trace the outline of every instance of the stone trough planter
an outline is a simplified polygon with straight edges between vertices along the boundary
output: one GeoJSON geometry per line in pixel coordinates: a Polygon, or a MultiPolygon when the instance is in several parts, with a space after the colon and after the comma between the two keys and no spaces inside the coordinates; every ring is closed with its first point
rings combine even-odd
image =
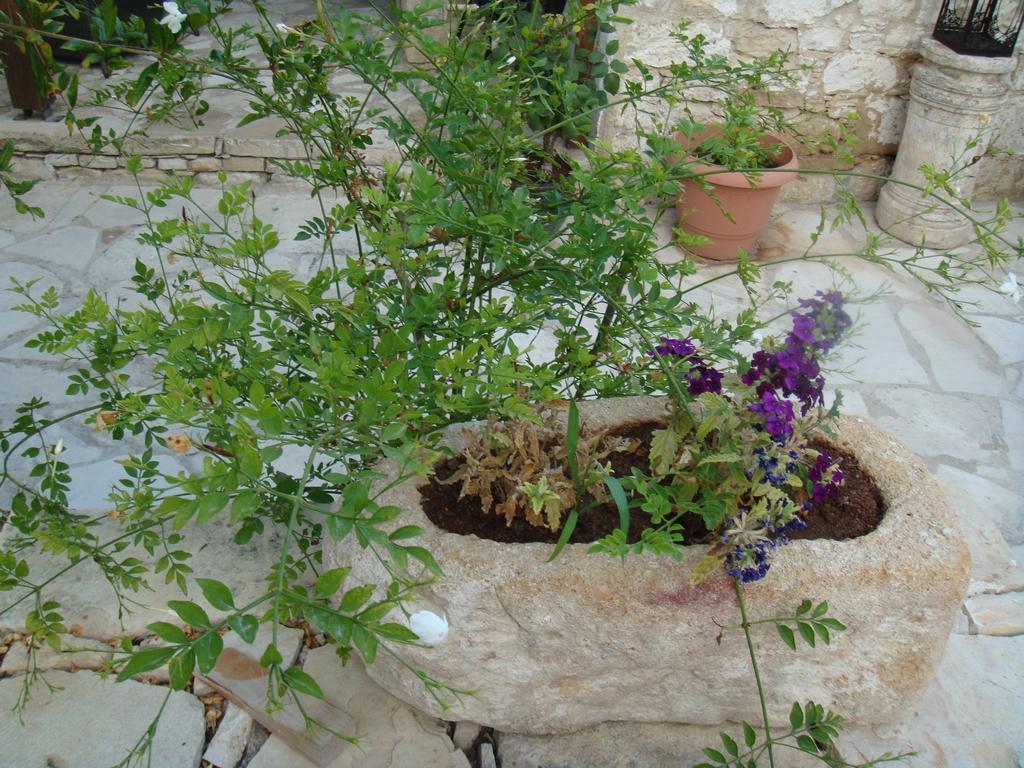
{"type": "MultiPolygon", "coordinates": [[[[395,525],[416,524],[427,532],[419,542],[433,553],[448,578],[423,591],[424,607],[447,614],[451,633],[437,648],[399,648],[407,661],[442,682],[477,693],[444,712],[414,676],[384,653],[367,671],[387,691],[428,713],[451,720],[470,720],[510,732],[539,734],[571,731],[606,721],[709,723],[758,719],[759,711],[742,633],[726,632],[719,643],[716,622],[734,625],[739,619],[731,584],[723,575],[691,587],[688,575],[707,547],[691,546],[683,562],[655,556],[630,557],[624,564],[608,556],[587,554],[587,544],[569,545],[552,564],[548,544],[506,544],[440,531],[423,514],[416,480],[387,491],[378,501],[407,510],[395,525]]],[[[885,722],[911,702],[935,673],[967,584],[969,557],[945,499],[923,463],[886,434],[859,418],[842,418],[838,445],[854,453],[875,479],[889,509],[878,530],[858,539],[797,541],[779,550],[768,578],[747,587],[752,618],[792,613],[802,599],[829,600],[834,615],[850,627],[829,645],[789,651],[768,627],[761,632],[760,655],[773,712],[783,719],[793,701],[813,699],[860,723],[885,722]]],[[[664,399],[623,398],[580,405],[584,427],[594,429],[660,419],[665,413],[664,399]]],[[[347,542],[324,550],[329,566],[352,565],[351,583],[389,583],[374,557],[347,542]]],[[[457,451],[462,448],[461,426],[449,427],[444,440],[457,451]]]]}

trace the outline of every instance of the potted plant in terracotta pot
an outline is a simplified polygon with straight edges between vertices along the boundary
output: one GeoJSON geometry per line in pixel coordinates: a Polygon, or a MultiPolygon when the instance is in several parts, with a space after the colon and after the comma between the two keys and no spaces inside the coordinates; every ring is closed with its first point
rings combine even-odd
{"type": "Polygon", "coordinates": [[[795,179],[799,164],[795,151],[780,136],[788,127],[777,109],[758,107],[752,91],[745,91],[723,104],[721,121],[703,125],[686,119],[679,124],[676,138],[687,157],[687,170],[693,174],[682,181],[676,208],[679,226],[691,238],[684,238],[684,245],[698,256],[717,261],[736,261],[741,250],[749,256],[753,254],[756,241],[767,222],[781,187],[795,179]]]}

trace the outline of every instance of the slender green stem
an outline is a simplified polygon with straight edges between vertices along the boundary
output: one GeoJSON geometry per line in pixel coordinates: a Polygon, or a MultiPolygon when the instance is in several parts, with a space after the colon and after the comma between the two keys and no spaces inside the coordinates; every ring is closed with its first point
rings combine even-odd
{"type": "Polygon", "coordinates": [[[741,624],[744,634],[755,680],[761,709],[769,763],[771,768],[775,768],[773,749],[773,740],[771,734],[763,683],[761,678],[751,634],[742,586],[739,580],[734,580],[734,586],[737,597],[741,618],[741,624]]]}

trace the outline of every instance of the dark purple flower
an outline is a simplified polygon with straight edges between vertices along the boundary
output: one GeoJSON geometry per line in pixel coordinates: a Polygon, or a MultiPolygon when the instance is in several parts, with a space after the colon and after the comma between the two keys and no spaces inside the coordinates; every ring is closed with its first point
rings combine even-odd
{"type": "Polygon", "coordinates": [[[679,357],[688,358],[695,353],[695,346],[693,342],[690,338],[682,339],[663,337],[660,339],[661,344],[655,347],[654,353],[660,356],[674,355],[679,357]]]}
{"type": "Polygon", "coordinates": [[[836,467],[828,452],[820,452],[814,463],[808,470],[808,477],[812,482],[811,495],[813,503],[819,503],[838,498],[840,494],[840,486],[844,478],[843,472],[836,467]]]}
{"type": "Polygon", "coordinates": [[[792,422],[794,415],[792,404],[788,401],[780,399],[773,391],[768,390],[761,393],[760,402],[749,405],[748,410],[763,415],[765,420],[765,429],[775,442],[783,443],[793,431],[792,422]]]}
{"type": "Polygon", "coordinates": [[[772,550],[777,546],[775,541],[763,539],[753,543],[738,544],[725,557],[726,570],[729,575],[740,580],[744,584],[760,580],[766,575],[770,567],[770,557],[772,550]]]}
{"type": "Polygon", "coordinates": [[[721,385],[723,374],[714,368],[701,364],[693,366],[687,373],[686,376],[688,383],[688,390],[691,395],[695,395],[706,392],[720,393],[722,389],[721,385]]]}

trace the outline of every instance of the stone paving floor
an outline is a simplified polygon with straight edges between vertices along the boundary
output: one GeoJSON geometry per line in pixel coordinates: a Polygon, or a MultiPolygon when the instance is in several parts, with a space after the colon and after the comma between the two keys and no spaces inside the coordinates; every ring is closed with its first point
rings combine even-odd
{"type": "MultiPolygon", "coordinates": [[[[888,281],[892,292],[862,309],[860,334],[840,362],[850,377],[840,383],[848,412],[869,417],[923,457],[956,508],[973,558],[971,585],[938,677],[906,720],[885,728],[854,728],[844,742],[845,757],[910,747],[922,753],[910,763],[918,767],[983,768],[1020,765],[1024,752],[1024,568],[1024,368],[1024,307],[1002,295],[970,290],[963,297],[978,303],[968,311],[977,328],[964,325],[912,280],[851,259],[846,264],[859,286],[869,291],[888,281]]],[[[129,187],[80,185],[57,181],[41,183],[28,198],[48,212],[41,222],[17,216],[7,200],[0,201],[0,281],[37,279],[58,288],[62,308],[74,307],[91,285],[113,297],[125,290],[136,258],[150,258],[135,240],[142,228],[138,215],[101,198],[102,193],[131,194],[129,187]]],[[[590,745],[610,738],[619,747],[612,765],[675,766],[689,756],[685,744],[709,743],[704,732],[681,726],[649,726],[628,730],[606,725],[575,737],[532,740],[510,735],[496,739],[503,766],[601,766],[590,745]]],[[[384,694],[355,670],[328,693],[348,702],[354,685],[381,711],[360,716],[393,724],[391,730],[375,730],[367,756],[333,764],[388,767],[469,766],[466,755],[454,747],[443,727],[384,694]]],[[[177,596],[173,588],[156,583],[135,614],[119,620],[98,570],[85,569],[58,594],[81,631],[68,641],[86,651],[71,665],[51,655],[43,666],[67,669],[99,667],[105,657],[101,642],[145,632],[145,623],[171,617],[164,602],[177,596]]],[[[45,397],[56,410],[70,403],[60,365],[22,346],[40,327],[32,317],[11,310],[18,297],[0,292],[0,423],[8,424],[18,403],[32,396],[45,397]]],[[[61,432],[75,479],[74,507],[103,513],[107,491],[121,470],[115,461],[125,450],[82,422],[61,432]]],[[[276,545],[271,535],[238,553],[226,532],[204,530],[192,564],[198,574],[218,577],[243,594],[257,588],[276,545]]],[[[315,267],[315,256],[294,240],[308,193],[295,187],[272,182],[256,188],[258,213],[278,226],[283,239],[275,263],[302,275],[315,267]]],[[[780,211],[762,241],[762,253],[770,257],[791,256],[805,249],[820,213],[809,207],[791,206],[780,211]]],[[[175,695],[176,723],[190,723],[180,751],[167,752],[159,765],[198,765],[202,716],[190,694],[175,695]]],[[[15,735],[16,719],[7,711],[26,659],[15,638],[0,667],[0,730],[4,743],[15,735]]],[[[830,287],[834,278],[822,265],[801,263],[768,264],[765,279],[792,281],[799,296],[830,287]]],[[[302,765],[301,758],[275,736],[246,758],[254,767],[302,765]]],[[[743,303],[743,291],[724,280],[696,298],[728,313],[743,303]]],[[[819,239],[816,253],[849,252],[865,235],[848,227],[819,239]]],[[[109,696],[99,678],[80,685],[84,670],[64,694],[79,697],[85,710],[109,696]]],[[[127,699],[140,698],[131,722],[141,732],[156,686],[124,689],[127,699]]],[[[251,741],[252,725],[233,712],[224,731],[244,731],[243,748],[251,741]]],[[[24,612],[0,617],[0,630],[17,632],[23,625],[24,612]]],[[[197,198],[208,203],[219,194],[215,189],[198,187],[197,198]]],[[[175,456],[160,457],[165,469],[186,468],[175,456]]],[[[306,666],[330,652],[304,650],[306,666]]],[[[722,272],[722,266],[704,266],[700,279],[722,272]]],[[[1017,219],[1012,237],[1024,236],[1024,219],[1017,219]]],[[[39,694],[34,704],[41,713],[50,697],[39,694]]],[[[471,750],[472,766],[480,762],[478,745],[471,750]]]]}

